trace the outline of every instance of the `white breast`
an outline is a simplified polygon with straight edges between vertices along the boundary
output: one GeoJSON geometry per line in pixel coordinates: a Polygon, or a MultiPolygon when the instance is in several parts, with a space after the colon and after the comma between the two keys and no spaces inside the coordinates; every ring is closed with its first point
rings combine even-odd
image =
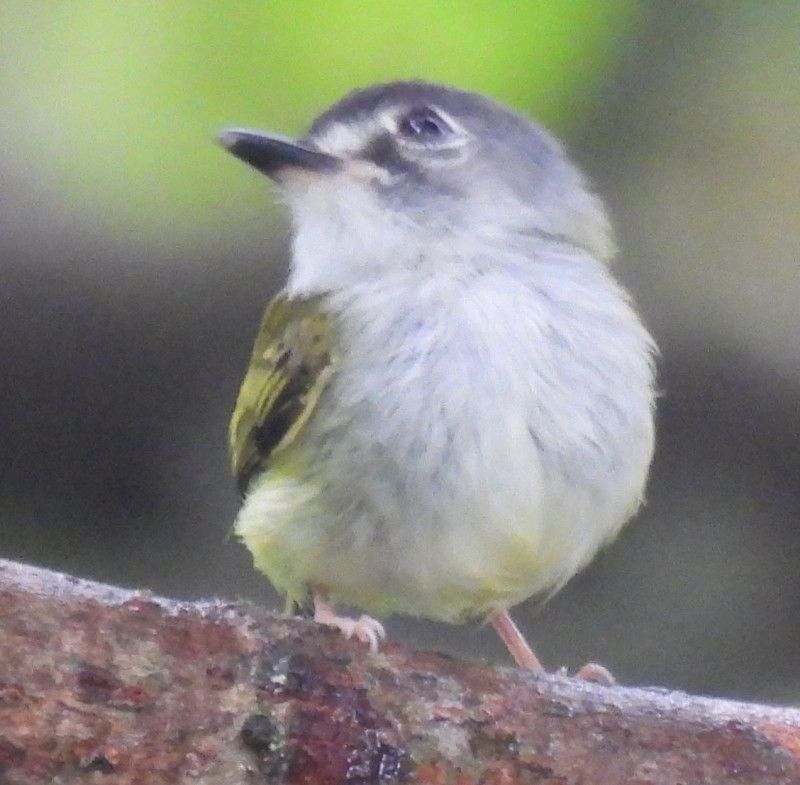
{"type": "Polygon", "coordinates": [[[320,557],[301,579],[327,584],[335,597],[376,612],[400,611],[451,620],[517,601],[565,582],[617,531],[639,505],[653,448],[651,341],[621,291],[602,266],[584,255],[555,251],[548,259],[484,263],[457,259],[425,272],[407,270],[377,281],[365,281],[331,297],[331,308],[339,314],[341,370],[327,392],[303,444],[313,457],[314,502],[295,515],[286,548],[308,548],[310,540],[320,557]]]}

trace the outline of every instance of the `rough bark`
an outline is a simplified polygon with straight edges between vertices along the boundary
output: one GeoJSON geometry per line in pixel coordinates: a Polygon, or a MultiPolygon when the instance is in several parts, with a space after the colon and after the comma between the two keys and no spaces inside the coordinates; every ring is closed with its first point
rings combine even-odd
{"type": "Polygon", "coordinates": [[[544,677],[430,653],[414,653],[390,643],[376,656],[307,620],[279,618],[248,605],[221,602],[181,603],[83,581],[36,568],[0,561],[0,783],[11,785],[38,783],[284,783],[310,785],[425,783],[432,785],[578,785],[701,785],[708,783],[783,785],[800,783],[800,711],[692,697],[675,692],[600,686],[561,677],[544,677]]]}

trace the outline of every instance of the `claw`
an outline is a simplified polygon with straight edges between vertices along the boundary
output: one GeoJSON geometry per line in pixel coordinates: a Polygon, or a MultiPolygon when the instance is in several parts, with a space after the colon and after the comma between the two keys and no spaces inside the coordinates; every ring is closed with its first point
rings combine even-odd
{"type": "Polygon", "coordinates": [[[368,645],[372,652],[378,651],[380,641],[386,638],[386,634],[385,629],[379,621],[366,615],[362,615],[356,620],[348,619],[351,624],[350,634],[347,635],[348,638],[354,636],[360,641],[368,645]]]}
{"type": "Polygon", "coordinates": [[[357,619],[337,614],[333,607],[321,593],[314,593],[314,619],[317,623],[340,630],[346,639],[350,639],[354,637],[361,642],[367,644],[373,653],[378,651],[380,641],[386,638],[386,631],[380,621],[364,614],[357,619]]]}
{"type": "Polygon", "coordinates": [[[609,670],[600,664],[590,662],[582,666],[575,674],[576,678],[587,681],[607,686],[611,686],[616,684],[616,680],[609,670]]]}

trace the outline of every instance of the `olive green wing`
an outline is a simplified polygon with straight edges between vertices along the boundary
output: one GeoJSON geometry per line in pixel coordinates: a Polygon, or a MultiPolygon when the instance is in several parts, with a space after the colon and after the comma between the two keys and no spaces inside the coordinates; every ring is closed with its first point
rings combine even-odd
{"type": "Polygon", "coordinates": [[[229,440],[232,469],[241,491],[245,490],[254,473],[268,465],[269,458],[289,446],[295,439],[311,416],[335,369],[333,354],[333,329],[329,319],[321,307],[321,297],[291,298],[279,293],[269,304],[258,332],[249,366],[241,387],[229,426],[229,440]]]}

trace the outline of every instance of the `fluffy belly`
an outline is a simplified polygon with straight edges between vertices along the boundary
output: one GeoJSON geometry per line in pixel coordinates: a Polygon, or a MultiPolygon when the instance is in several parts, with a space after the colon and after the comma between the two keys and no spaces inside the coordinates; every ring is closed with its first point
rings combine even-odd
{"type": "Polygon", "coordinates": [[[253,554],[255,565],[265,573],[277,589],[301,601],[313,585],[327,588],[332,600],[355,606],[375,615],[402,613],[450,621],[480,615],[491,607],[508,606],[531,594],[531,582],[542,574],[541,551],[531,539],[517,537],[511,532],[499,537],[504,524],[480,519],[474,513],[457,521],[449,517],[425,521],[427,533],[417,535],[420,519],[403,517],[391,522],[394,531],[387,531],[387,524],[355,510],[334,512],[323,505],[317,493],[305,486],[290,482],[266,479],[249,497],[237,520],[237,532],[253,554]]]}
{"type": "MultiPolygon", "coordinates": [[[[498,444],[504,453],[475,464],[474,455],[430,474],[424,466],[395,467],[394,477],[376,454],[359,467],[345,468],[346,460],[331,465],[322,482],[319,465],[311,472],[270,471],[252,488],[237,520],[236,531],[253,554],[255,566],[264,572],[278,590],[302,602],[311,586],[326,587],[332,599],[378,615],[400,613],[453,622],[484,615],[493,609],[509,607],[530,596],[559,587],[588,562],[602,544],[613,536],[637,507],[645,478],[646,460],[629,449],[630,459],[592,481],[566,472],[541,460],[534,440],[526,439],[524,445],[498,444]]],[[[643,454],[650,448],[643,432],[638,452],[643,454]]]]}
{"type": "MultiPolygon", "coordinates": [[[[399,612],[455,622],[561,586],[614,536],[639,505],[653,448],[651,340],[600,267],[590,265],[555,294],[546,294],[554,271],[531,285],[489,276],[433,282],[404,292],[402,309],[394,289],[384,309],[376,310],[374,292],[365,292],[364,301],[334,302],[342,313],[339,370],[302,435],[253,485],[237,520],[237,531],[277,589],[301,600],[312,585],[325,586],[333,599],[378,614],[399,612]],[[580,287],[591,282],[591,298],[580,287]]],[[[534,264],[524,274],[539,275],[534,264]]]]}

